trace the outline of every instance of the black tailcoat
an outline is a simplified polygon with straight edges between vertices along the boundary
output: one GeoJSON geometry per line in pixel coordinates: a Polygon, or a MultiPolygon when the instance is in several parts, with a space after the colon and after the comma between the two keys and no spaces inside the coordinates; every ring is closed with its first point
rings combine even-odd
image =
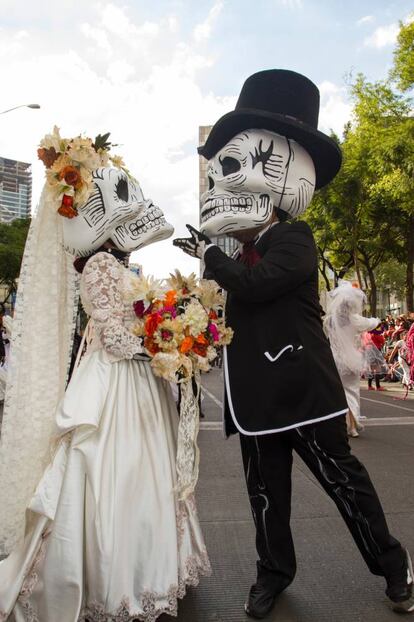
{"type": "Polygon", "coordinates": [[[208,275],[227,291],[226,322],[234,331],[234,338],[225,355],[225,372],[226,398],[233,423],[239,432],[250,435],[277,432],[345,413],[348,409],[345,396],[328,341],[323,331],[318,292],[318,277],[317,254],[312,232],[306,222],[277,223],[263,234],[255,247],[262,259],[251,268],[228,257],[216,245],[207,249],[204,258],[208,275]]]}

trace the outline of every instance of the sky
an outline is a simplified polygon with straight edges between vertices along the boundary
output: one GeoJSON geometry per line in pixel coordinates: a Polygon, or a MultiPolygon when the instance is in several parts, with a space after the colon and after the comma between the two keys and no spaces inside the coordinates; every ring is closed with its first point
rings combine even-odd
{"type": "MultiPolygon", "coordinates": [[[[39,140],[57,124],[65,138],[83,134],[91,136],[110,131],[113,142],[118,144],[114,152],[123,156],[128,167],[139,180],[145,195],[162,208],[178,236],[185,234],[185,222],[198,226],[198,126],[214,123],[220,116],[233,109],[244,80],[254,72],[272,68],[292,69],[305,75],[317,84],[322,95],[318,129],[340,133],[351,112],[347,86],[350,74],[364,73],[370,81],[385,78],[390,67],[399,21],[406,20],[413,10],[412,0],[206,0],[62,0],[50,0],[0,0],[0,72],[1,78],[0,111],[22,104],[39,103],[41,110],[20,109],[0,116],[0,156],[33,162],[33,203],[37,202],[44,180],[44,167],[35,157],[39,140]]],[[[163,277],[177,267],[185,273],[198,270],[198,264],[166,240],[135,253],[133,260],[143,264],[145,273],[163,277]]]]}

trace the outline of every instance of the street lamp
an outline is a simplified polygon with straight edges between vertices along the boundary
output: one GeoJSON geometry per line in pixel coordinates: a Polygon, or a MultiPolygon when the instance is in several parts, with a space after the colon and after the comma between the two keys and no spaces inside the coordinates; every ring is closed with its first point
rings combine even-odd
{"type": "Polygon", "coordinates": [[[4,114],[11,111],[24,107],[27,107],[33,109],[40,109],[40,105],[38,104],[25,104],[23,105],[15,106],[15,107],[8,109],[4,111],[0,112],[0,114],[4,114]]]}

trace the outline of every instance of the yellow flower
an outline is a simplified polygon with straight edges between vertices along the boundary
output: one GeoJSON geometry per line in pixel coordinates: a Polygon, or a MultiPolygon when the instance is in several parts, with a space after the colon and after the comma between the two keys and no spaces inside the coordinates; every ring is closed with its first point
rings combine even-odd
{"type": "Polygon", "coordinates": [[[225,327],[224,325],[220,325],[219,328],[220,335],[220,339],[218,343],[218,345],[229,345],[231,342],[233,338],[234,333],[233,329],[229,327],[225,327]]]}
{"type": "Polygon", "coordinates": [[[155,354],[151,361],[151,366],[155,375],[163,378],[171,382],[175,382],[176,378],[176,374],[178,370],[179,366],[179,358],[177,352],[170,353],[166,353],[160,352],[155,354]]]}
{"type": "Polygon", "coordinates": [[[117,155],[111,155],[110,158],[112,165],[116,168],[123,168],[126,166],[122,157],[117,155]]]}
{"type": "Polygon", "coordinates": [[[169,289],[175,290],[179,291],[184,290],[184,292],[188,294],[192,294],[195,290],[197,286],[197,278],[195,273],[191,273],[188,277],[184,277],[178,269],[174,273],[170,273],[170,277],[167,281],[167,285],[169,289]]]}

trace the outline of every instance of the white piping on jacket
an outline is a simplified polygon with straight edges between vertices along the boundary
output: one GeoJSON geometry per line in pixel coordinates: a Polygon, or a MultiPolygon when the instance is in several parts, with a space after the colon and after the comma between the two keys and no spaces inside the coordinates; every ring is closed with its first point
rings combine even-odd
{"type": "MultiPolygon", "coordinates": [[[[225,381],[228,403],[231,416],[236,427],[239,432],[247,436],[256,436],[268,434],[285,431],[321,421],[345,414],[348,412],[348,408],[317,418],[301,422],[288,426],[273,429],[250,432],[242,428],[236,419],[231,395],[228,369],[227,352],[227,346],[224,346],[224,363],[225,381]]],[[[223,405],[223,426],[224,424],[224,403],[223,405]]]]}

